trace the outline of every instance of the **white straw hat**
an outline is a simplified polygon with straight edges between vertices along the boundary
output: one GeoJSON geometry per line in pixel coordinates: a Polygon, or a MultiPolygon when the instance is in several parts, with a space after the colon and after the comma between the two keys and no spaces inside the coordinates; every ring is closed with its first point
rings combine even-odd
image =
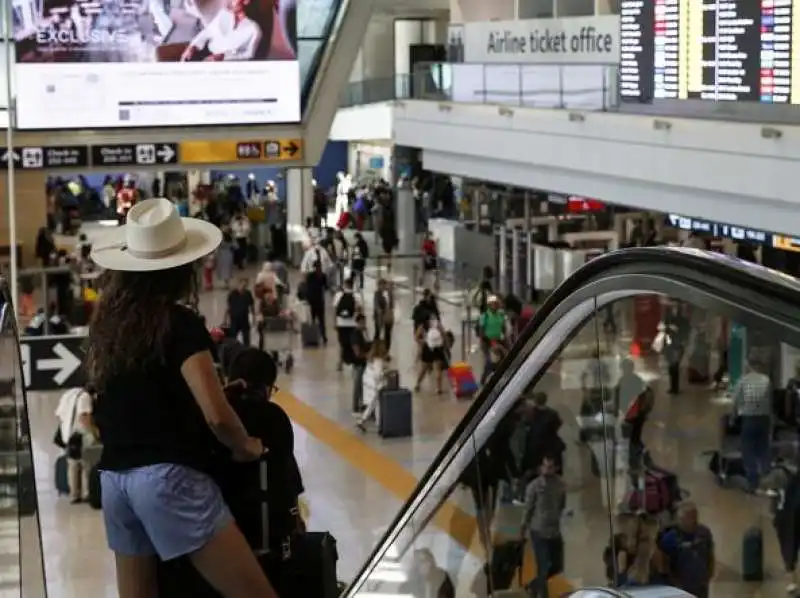
{"type": "Polygon", "coordinates": [[[119,271],[159,271],[187,264],[206,256],[216,249],[222,240],[222,232],[214,224],[194,218],[181,218],[175,206],[166,198],[147,199],[135,205],[128,213],[126,224],[99,238],[93,244],[91,259],[102,268],[119,271]]]}

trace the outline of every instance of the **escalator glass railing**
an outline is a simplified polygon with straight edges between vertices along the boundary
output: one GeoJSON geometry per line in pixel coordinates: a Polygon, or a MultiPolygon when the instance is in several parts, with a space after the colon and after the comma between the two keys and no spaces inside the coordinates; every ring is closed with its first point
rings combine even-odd
{"type": "Polygon", "coordinates": [[[347,7],[348,0],[298,0],[294,9],[286,17],[295,21],[297,34],[297,54],[300,70],[300,79],[302,86],[302,104],[304,114],[308,98],[315,79],[321,65],[322,56],[327,45],[335,34],[337,22],[347,7]]]}
{"type": "Polygon", "coordinates": [[[555,292],[471,408],[344,596],[490,595],[505,587],[536,584],[557,597],[586,586],[652,587],[654,597],[685,595],[658,585],[677,586],[694,596],[742,596],[753,590],[741,580],[762,577],[765,593],[782,592],[792,578],[784,575],[780,549],[784,539],[773,527],[774,499],[797,481],[799,411],[790,398],[800,378],[800,285],[793,279],[734,259],[689,250],[653,249],[620,252],[592,261],[555,292]],[[486,563],[514,562],[521,545],[523,566],[489,576],[486,563]],[[747,538],[761,538],[763,559],[754,553],[747,538]]]}
{"type": "Polygon", "coordinates": [[[5,281],[0,277],[0,586],[4,597],[46,598],[46,590],[36,488],[22,363],[20,357],[16,325],[5,281]]]}

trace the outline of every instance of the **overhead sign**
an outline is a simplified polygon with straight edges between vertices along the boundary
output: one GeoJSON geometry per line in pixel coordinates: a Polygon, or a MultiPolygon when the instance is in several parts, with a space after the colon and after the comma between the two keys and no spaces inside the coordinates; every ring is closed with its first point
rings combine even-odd
{"type": "Polygon", "coordinates": [[[302,139],[245,139],[243,140],[211,141],[186,141],[179,144],[180,163],[185,164],[206,164],[240,162],[276,162],[302,160],[302,139]]]}
{"type": "Polygon", "coordinates": [[[46,336],[42,337],[22,337],[20,341],[20,348],[24,379],[26,389],[33,391],[47,391],[78,387],[85,384],[85,378],[82,365],[84,355],[83,346],[86,339],[82,336],[46,336]]]}
{"type": "Polygon", "coordinates": [[[617,14],[592,17],[573,17],[557,19],[542,19],[476,22],[453,24],[449,27],[448,54],[459,62],[483,64],[490,63],[519,64],[523,63],[554,64],[618,64],[620,57],[620,18],[617,14]]]}
{"type": "Polygon", "coordinates": [[[668,214],[667,219],[668,223],[673,227],[688,231],[706,233],[715,237],[722,237],[731,239],[735,241],[746,241],[758,244],[771,244],[773,235],[770,232],[733,225],[721,223],[674,214],[668,214]]]}
{"type": "Polygon", "coordinates": [[[24,4],[31,8],[18,11],[13,21],[13,34],[17,49],[15,73],[17,126],[21,129],[83,129],[283,123],[300,121],[300,67],[291,40],[296,39],[296,2],[264,2],[197,2],[193,0],[172,0],[168,2],[65,0],[24,4]]]}
{"type": "Polygon", "coordinates": [[[149,165],[174,164],[178,162],[178,143],[141,143],[139,144],[92,145],[92,164],[97,167],[106,166],[149,165]]]}
{"type": "Polygon", "coordinates": [[[24,170],[57,169],[64,168],[85,168],[89,166],[89,148],[85,146],[24,146],[15,148],[0,147],[0,158],[5,164],[12,159],[15,166],[24,170]]]}

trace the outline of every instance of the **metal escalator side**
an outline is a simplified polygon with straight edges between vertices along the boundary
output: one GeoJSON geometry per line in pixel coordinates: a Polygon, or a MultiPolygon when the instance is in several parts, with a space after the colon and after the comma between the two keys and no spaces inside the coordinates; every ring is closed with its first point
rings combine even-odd
{"type": "MultiPolygon", "coordinates": [[[[526,544],[519,574],[521,583],[547,583],[551,595],[569,594],[581,586],[606,587],[625,572],[607,568],[602,556],[608,543],[635,521],[637,543],[648,541],[662,550],[663,514],[680,515],[681,525],[693,526],[693,512],[709,530],[729,541],[717,542],[716,568],[737,573],[741,567],[740,540],[746,529],[761,525],[766,542],[775,541],[762,516],[762,505],[743,492],[719,487],[710,471],[690,465],[718,445],[707,429],[717,430],[720,418],[731,411],[729,396],[707,390],[715,363],[730,391],[745,375],[785,379],[796,355],[800,357],[800,286],[795,279],[731,258],[685,249],[654,248],[621,251],[593,260],[563,284],[545,304],[464,417],[343,596],[412,596],[433,579],[460,595],[487,596],[516,580],[488,579],[482,566],[518,542],[525,511],[518,501],[522,496],[507,481],[530,478],[545,456],[548,469],[562,468],[567,509],[557,518],[561,541],[541,542],[550,536],[536,534],[536,556],[526,544]],[[638,490],[653,463],[678,471],[678,492],[664,495],[660,511],[638,490]],[[518,435],[545,413],[560,419],[559,444],[532,450],[518,435]],[[655,397],[649,414],[639,426],[645,410],[631,411],[641,396],[655,397]],[[652,353],[664,321],[671,335],[661,353],[652,353]],[[536,560],[552,567],[548,579],[536,577],[536,560]],[[682,388],[673,387],[676,359],[682,388]],[[704,387],[686,385],[699,379],[704,387]]],[[[662,572],[653,568],[637,581],[651,598],[686,595],[673,588],[655,587],[662,572]]],[[[714,590],[733,596],[741,592],[740,575],[720,575],[714,590]]],[[[797,431],[789,426],[785,442],[776,436],[772,450],[797,449],[797,431]]],[[[700,595],[709,588],[696,588],[690,593],[700,595]]]]}
{"type": "Polygon", "coordinates": [[[0,562],[0,575],[3,581],[3,595],[31,598],[46,598],[47,594],[34,467],[23,370],[25,363],[20,351],[19,339],[10,292],[5,280],[0,276],[0,536],[3,540],[3,558],[0,562]]]}

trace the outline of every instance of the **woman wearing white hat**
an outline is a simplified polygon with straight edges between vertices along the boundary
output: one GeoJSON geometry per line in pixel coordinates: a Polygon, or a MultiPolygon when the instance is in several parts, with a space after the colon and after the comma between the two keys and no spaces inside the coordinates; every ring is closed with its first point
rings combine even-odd
{"type": "Polygon", "coordinates": [[[200,316],[181,304],[192,299],[196,285],[195,264],[220,244],[221,232],[212,224],[197,219],[181,218],[168,199],[151,199],[135,205],[128,214],[127,224],[94,243],[91,258],[109,274],[90,327],[86,364],[89,377],[99,390],[95,412],[104,448],[100,463],[103,510],[109,546],[115,552],[119,595],[123,598],[149,598],[158,595],[156,568],[158,558],[165,561],[186,555],[225,598],[271,598],[276,595],[230,514],[210,473],[216,439],[230,449],[235,460],[257,461],[264,451],[261,441],[250,437],[226,400],[212,361],[213,343],[200,316]]]}

